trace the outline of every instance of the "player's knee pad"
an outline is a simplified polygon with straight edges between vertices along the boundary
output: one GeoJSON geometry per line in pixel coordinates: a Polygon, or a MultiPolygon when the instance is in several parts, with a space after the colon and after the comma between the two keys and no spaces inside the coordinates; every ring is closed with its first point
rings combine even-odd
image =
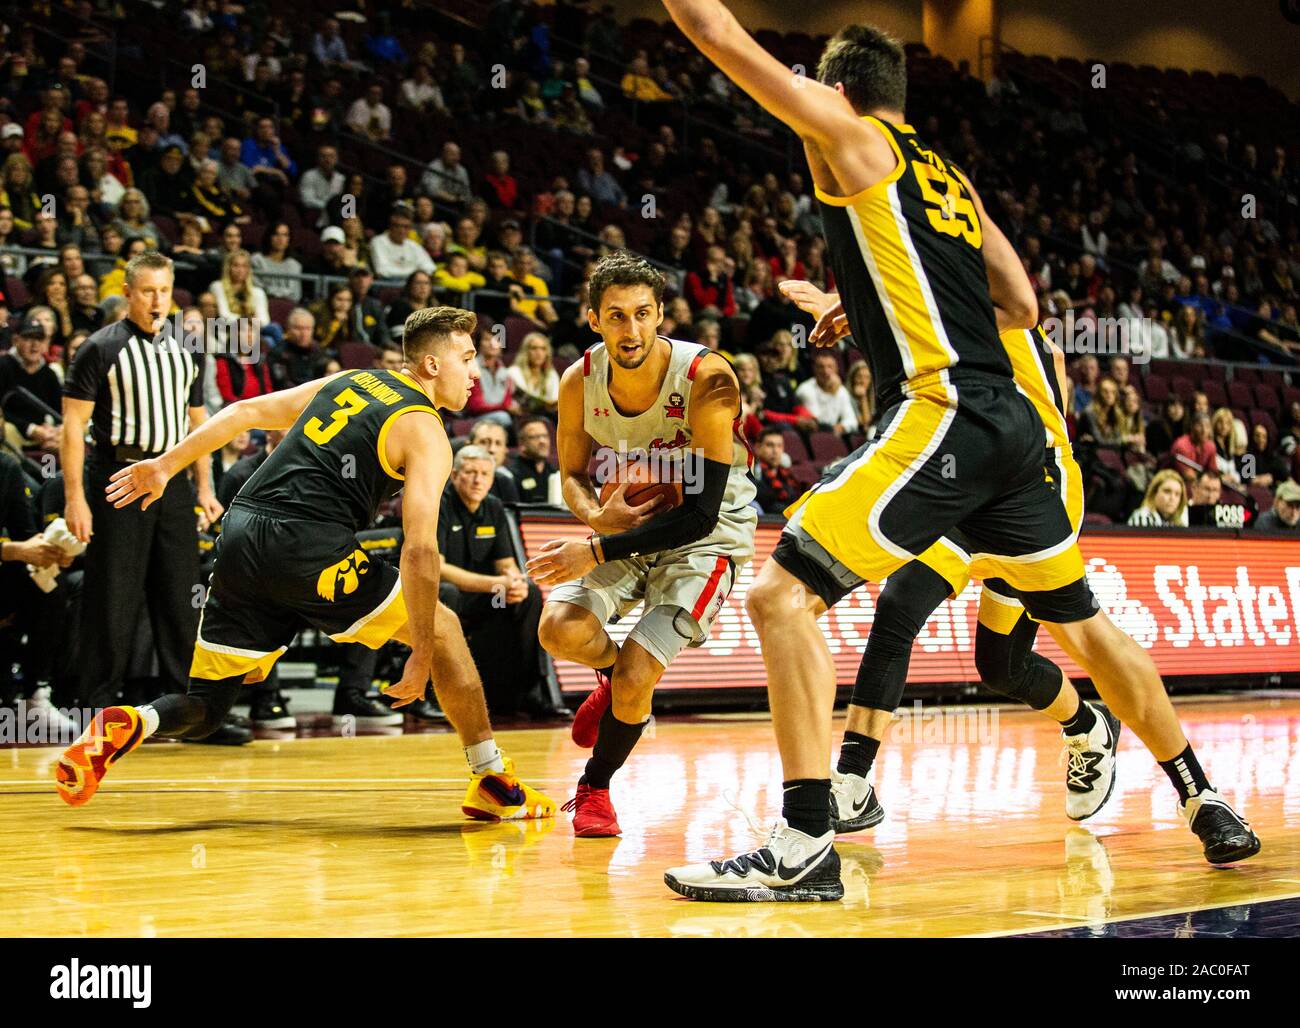
{"type": "Polygon", "coordinates": [[[1023,614],[1010,633],[999,633],[981,624],[977,628],[975,644],[975,664],[983,683],[991,689],[1007,697],[1024,703],[1036,710],[1047,709],[1060,693],[1063,674],[1056,665],[1031,649],[1039,626],[1023,614]]]}
{"type": "Polygon", "coordinates": [[[646,611],[628,636],[628,640],[636,642],[664,667],[668,667],[682,649],[694,642],[699,633],[699,625],[689,612],[681,607],[671,604],[660,604],[646,611]]]}

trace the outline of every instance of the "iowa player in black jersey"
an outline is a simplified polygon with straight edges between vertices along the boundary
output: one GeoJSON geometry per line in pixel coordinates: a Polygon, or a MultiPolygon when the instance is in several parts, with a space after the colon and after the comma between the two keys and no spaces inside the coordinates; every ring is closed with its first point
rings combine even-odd
{"type": "Polygon", "coordinates": [[[461,409],[478,374],[473,338],[476,316],[459,308],[433,307],[412,314],[404,326],[404,370],[355,370],[228,406],[164,455],[122,468],[107,487],[108,498],[117,507],[155,502],[173,476],[249,429],[285,430],[286,436],[235,497],[223,523],[210,588],[202,613],[186,695],[167,695],[143,707],[117,706],[100,711],[81,738],[64,752],[55,769],[59,794],[76,807],[90,800],[109,767],[150,735],[200,739],[219,728],[243,682],[262,680],[301,628],[312,627],[335,640],[377,648],[392,638],[412,647],[401,680],[387,690],[401,706],[423,696],[431,677],[439,700],[464,745],[472,775],[462,809],[471,819],[494,820],[553,816],[555,803],[520,781],[493,741],[482,687],[455,614],[438,602],[439,556],[436,537],[440,499],[451,468],[451,449],[437,408],[461,409]],[[400,569],[360,549],[355,534],[372,522],[379,504],[403,488],[403,549],[400,569]]]}
{"type": "Polygon", "coordinates": [[[880,433],[792,507],[780,542],[747,594],[747,609],[761,637],[772,714],[785,777],[783,817],[762,849],[736,858],[675,868],[664,876],[669,888],[691,898],[753,901],[838,899],[843,894],[830,811],[831,782],[827,769],[836,671],[816,619],[862,581],[884,579],[959,529],[983,575],[1008,582],[1025,608],[1090,675],[1110,707],[1140,735],[1170,774],[1208,858],[1240,859],[1258,850],[1258,839],[1210,787],[1187,743],[1150,657],[1110,622],[1091,595],[1067,510],[1043,475],[1044,425],[1030,401],[1017,390],[999,331],[1036,325],[1037,301],[1018,259],[964,175],[923,144],[905,120],[906,66],[901,45],[875,28],[850,25],[827,43],[814,81],[793,72],[759,47],[719,0],[663,0],[677,25],[729,78],[801,137],[821,209],[829,254],[851,334],[871,366],[881,408],[880,433]]]}

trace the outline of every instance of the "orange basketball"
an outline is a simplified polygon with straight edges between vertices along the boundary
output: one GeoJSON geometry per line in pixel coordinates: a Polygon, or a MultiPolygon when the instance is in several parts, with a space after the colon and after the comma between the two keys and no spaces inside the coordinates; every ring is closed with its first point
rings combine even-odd
{"type": "Polygon", "coordinates": [[[656,514],[660,514],[679,506],[683,501],[682,481],[658,482],[655,465],[637,461],[620,463],[617,475],[603,483],[599,493],[599,502],[604,505],[620,483],[625,481],[630,483],[624,499],[629,506],[639,506],[651,501],[656,495],[661,497],[656,514]]]}

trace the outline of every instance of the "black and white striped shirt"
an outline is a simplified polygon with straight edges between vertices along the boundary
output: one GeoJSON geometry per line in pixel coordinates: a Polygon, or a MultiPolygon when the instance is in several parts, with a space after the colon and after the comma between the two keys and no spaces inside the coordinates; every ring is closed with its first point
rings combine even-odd
{"type": "Polygon", "coordinates": [[[189,431],[189,407],[203,407],[203,354],[190,352],[174,339],[169,322],[157,338],[125,319],[92,334],[80,347],[65,379],[64,396],[95,403],[91,430],[97,449],[109,455],[115,446],[137,447],[147,454],[158,454],[177,444],[189,431]]]}

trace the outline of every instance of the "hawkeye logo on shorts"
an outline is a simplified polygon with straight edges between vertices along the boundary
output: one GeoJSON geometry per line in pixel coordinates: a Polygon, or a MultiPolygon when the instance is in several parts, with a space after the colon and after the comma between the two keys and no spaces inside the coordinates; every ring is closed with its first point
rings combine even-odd
{"type": "Polygon", "coordinates": [[[685,414],[685,401],[681,394],[677,392],[672,392],[668,399],[668,403],[664,405],[665,416],[671,418],[683,419],[685,414]]]}
{"type": "Polygon", "coordinates": [[[317,583],[317,593],[323,600],[334,602],[341,586],[341,595],[351,595],[359,586],[360,577],[368,567],[369,559],[361,549],[357,549],[348,557],[320,572],[317,583]]]}

